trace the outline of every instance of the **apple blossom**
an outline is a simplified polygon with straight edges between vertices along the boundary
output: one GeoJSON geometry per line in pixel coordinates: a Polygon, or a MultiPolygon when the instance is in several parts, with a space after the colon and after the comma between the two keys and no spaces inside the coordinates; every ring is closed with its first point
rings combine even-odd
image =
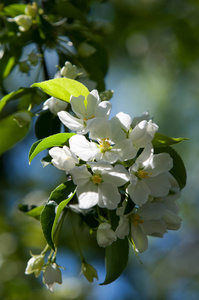
{"type": "Polygon", "coordinates": [[[111,164],[105,163],[90,163],[92,173],[89,172],[87,166],[83,165],[79,167],[75,167],[69,172],[72,176],[74,182],[77,186],[76,192],[78,199],[79,203],[79,207],[83,209],[87,209],[92,207],[96,205],[103,208],[107,208],[111,210],[116,208],[121,199],[121,196],[119,192],[117,187],[124,185],[125,183],[129,181],[129,177],[128,173],[125,168],[121,165],[115,165],[114,168],[111,164]]]}
{"type": "Polygon", "coordinates": [[[63,110],[67,108],[68,104],[67,102],[61,100],[54,97],[51,97],[45,101],[43,105],[43,110],[47,110],[48,109],[50,110],[52,114],[57,115],[58,112],[63,110]]]}
{"type": "Polygon", "coordinates": [[[71,79],[75,79],[78,75],[77,67],[76,66],[71,64],[71,62],[67,61],[66,60],[64,67],[62,67],[62,69],[60,71],[61,76],[66,77],[71,79]]]}
{"type": "Polygon", "coordinates": [[[51,292],[54,292],[54,287],[55,283],[62,284],[62,275],[60,269],[60,267],[55,263],[51,263],[46,266],[44,271],[43,274],[43,281],[44,283],[51,292]]]}
{"type": "Polygon", "coordinates": [[[73,112],[75,113],[77,117],[72,116],[72,115],[65,111],[59,111],[58,116],[63,124],[70,129],[75,131],[78,133],[82,134],[86,134],[89,130],[90,121],[94,118],[103,118],[108,120],[111,109],[111,104],[109,101],[105,101],[101,102],[97,90],[94,90],[88,95],[86,101],[84,96],[75,97],[73,96],[71,97],[70,102],[73,112]]]}
{"type": "Polygon", "coordinates": [[[117,238],[115,232],[111,229],[111,225],[109,223],[105,223],[105,222],[100,224],[97,230],[97,242],[100,247],[106,247],[110,245],[115,241],[117,240],[117,238]]]}
{"type": "Polygon", "coordinates": [[[37,278],[40,274],[44,265],[44,255],[42,254],[38,255],[32,255],[32,256],[28,262],[27,265],[25,272],[25,274],[29,275],[30,274],[34,273],[34,274],[37,278]]]}
{"type": "Polygon", "coordinates": [[[163,197],[167,195],[171,186],[169,179],[168,171],[172,168],[173,164],[173,160],[168,153],[153,154],[153,150],[151,144],[148,144],[132,166],[129,168],[130,178],[130,183],[127,189],[127,191],[134,203],[138,205],[143,205],[147,200],[150,195],[156,197],[163,197]]]}

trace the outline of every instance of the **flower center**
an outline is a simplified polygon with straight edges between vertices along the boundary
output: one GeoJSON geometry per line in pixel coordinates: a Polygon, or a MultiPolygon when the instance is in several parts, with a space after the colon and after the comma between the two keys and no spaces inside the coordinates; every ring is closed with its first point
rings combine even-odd
{"type": "Polygon", "coordinates": [[[146,172],[148,171],[141,170],[137,170],[139,171],[134,174],[140,179],[147,178],[148,178],[150,177],[148,176],[153,174],[146,172]]]}
{"type": "Polygon", "coordinates": [[[138,224],[143,224],[144,222],[144,220],[140,218],[140,216],[136,214],[134,214],[130,217],[131,223],[133,223],[136,228],[138,224]]]}
{"type": "Polygon", "coordinates": [[[100,152],[103,153],[107,151],[111,150],[112,146],[111,148],[111,145],[109,141],[108,142],[109,138],[105,138],[101,140],[100,142],[100,146],[99,146],[100,148],[100,152]]]}
{"type": "Polygon", "coordinates": [[[89,118],[87,115],[87,113],[85,113],[84,121],[89,121],[87,120],[95,118],[95,115],[91,115],[89,118]]]}
{"type": "Polygon", "coordinates": [[[103,182],[102,178],[100,174],[93,174],[93,176],[89,179],[95,184],[99,184],[103,182]]]}

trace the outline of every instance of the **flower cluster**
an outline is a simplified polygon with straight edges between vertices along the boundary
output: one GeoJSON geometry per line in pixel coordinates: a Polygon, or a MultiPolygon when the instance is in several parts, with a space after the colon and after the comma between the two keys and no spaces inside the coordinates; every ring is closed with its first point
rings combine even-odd
{"type": "Polygon", "coordinates": [[[152,141],[159,127],[152,120],[147,112],[140,116],[133,119],[127,114],[121,112],[110,119],[111,105],[110,101],[101,101],[97,90],[92,90],[87,97],[81,96],[77,97],[71,96],[70,102],[71,112],[64,110],[60,104],[59,110],[54,111],[68,130],[76,133],[69,140],[68,146],[54,147],[49,150],[52,164],[57,168],[66,172],[72,179],[76,187],[76,193],[78,201],[78,209],[87,210],[96,207],[105,211],[115,210],[119,220],[117,227],[113,228],[109,218],[103,217],[99,213],[98,217],[99,225],[96,231],[98,246],[105,247],[118,239],[128,236],[138,252],[146,251],[148,243],[147,235],[161,237],[170,229],[175,230],[179,228],[181,220],[178,213],[176,200],[179,194],[179,186],[169,171],[173,168],[173,160],[168,153],[155,153],[152,141]],[[131,210],[127,209],[130,203],[131,210]]]}

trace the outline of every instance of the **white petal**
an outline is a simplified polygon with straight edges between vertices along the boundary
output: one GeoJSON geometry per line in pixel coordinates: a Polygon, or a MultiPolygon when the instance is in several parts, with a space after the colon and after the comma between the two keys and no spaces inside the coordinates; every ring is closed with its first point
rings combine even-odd
{"type": "Polygon", "coordinates": [[[151,142],[154,136],[156,131],[158,130],[158,126],[150,120],[150,121],[143,120],[137,125],[134,128],[130,133],[129,136],[130,139],[132,139],[133,143],[136,147],[141,148],[145,147],[149,142],[151,142]]]}
{"type": "Polygon", "coordinates": [[[70,138],[69,143],[71,150],[84,161],[88,161],[93,160],[93,159],[95,156],[95,154],[99,152],[99,149],[95,143],[91,142],[88,141],[84,136],[80,135],[75,135],[70,138]]]}
{"type": "Polygon", "coordinates": [[[173,166],[173,160],[169,154],[167,153],[159,153],[161,154],[156,154],[151,156],[149,161],[149,165],[147,167],[148,172],[151,172],[152,174],[152,176],[156,176],[160,174],[161,173],[169,171],[173,166]]]}
{"type": "Polygon", "coordinates": [[[142,252],[144,252],[148,247],[148,239],[146,235],[146,233],[145,235],[139,225],[135,227],[133,223],[131,226],[131,235],[136,247],[136,250],[141,253],[142,252]]]}
{"type": "Polygon", "coordinates": [[[111,127],[110,123],[106,120],[102,118],[94,118],[88,123],[89,128],[88,126],[90,132],[89,137],[94,140],[101,140],[105,138],[111,138],[111,127]]]}
{"type": "Polygon", "coordinates": [[[54,147],[49,150],[49,154],[51,155],[53,159],[52,160],[53,165],[59,169],[67,172],[75,166],[75,164],[79,162],[77,158],[74,153],[72,153],[70,149],[68,147],[64,146],[63,148],[58,147],[54,147]]]}
{"type": "Polygon", "coordinates": [[[61,111],[57,114],[62,123],[68,128],[75,131],[80,132],[84,131],[84,127],[85,127],[83,120],[73,117],[72,115],[65,111],[61,111]]]}
{"type": "Polygon", "coordinates": [[[91,182],[87,182],[87,183],[82,185],[78,185],[76,193],[77,193],[77,195],[79,203],[79,208],[84,209],[88,209],[98,204],[99,198],[98,189],[97,185],[96,185],[91,182]]]}
{"type": "Polygon", "coordinates": [[[118,238],[122,239],[129,234],[129,220],[128,218],[124,216],[125,217],[121,217],[117,228],[116,227],[115,233],[118,238]]]}
{"type": "Polygon", "coordinates": [[[145,234],[150,235],[161,237],[162,236],[167,232],[167,228],[165,222],[164,222],[161,220],[152,220],[150,221],[144,221],[144,223],[142,224],[140,224],[140,226],[145,234]]]}
{"type": "Polygon", "coordinates": [[[137,180],[137,183],[133,184],[132,183],[128,185],[127,191],[131,198],[134,203],[140,206],[147,202],[148,198],[148,197],[150,194],[150,190],[147,185],[142,181],[144,180],[137,180]]]}
{"type": "Polygon", "coordinates": [[[84,119],[86,111],[84,101],[85,100],[84,96],[74,97],[73,95],[70,100],[71,105],[72,109],[75,113],[80,119],[84,119]]]}
{"type": "Polygon", "coordinates": [[[90,177],[92,176],[91,173],[90,173],[85,165],[83,165],[79,167],[74,167],[74,168],[70,170],[70,174],[71,174],[73,178],[73,182],[78,185],[86,185],[89,181],[90,177]]]}
{"type": "Polygon", "coordinates": [[[151,220],[160,219],[164,214],[166,210],[166,208],[164,204],[162,203],[147,203],[138,208],[137,213],[139,215],[145,220],[151,220]]]}
{"type": "Polygon", "coordinates": [[[112,183],[108,183],[102,182],[104,183],[99,184],[98,188],[99,198],[98,206],[104,208],[112,209],[116,209],[121,199],[120,193],[118,191],[117,187],[112,183]]]}
{"type": "Polygon", "coordinates": [[[96,161],[101,162],[106,161],[104,162],[112,163],[112,164],[116,162],[119,158],[118,154],[111,151],[107,151],[103,153],[99,152],[95,155],[95,157],[96,161]]]}
{"type": "Polygon", "coordinates": [[[101,247],[106,247],[110,245],[115,241],[117,240],[117,238],[114,231],[111,229],[111,225],[107,223],[101,223],[98,228],[97,233],[97,237],[96,235],[98,245],[101,247]]]}
{"type": "Polygon", "coordinates": [[[132,141],[129,139],[125,139],[113,146],[112,151],[116,151],[118,156],[119,156],[120,160],[123,161],[128,160],[134,158],[137,152],[137,151],[134,147],[132,141]]]}
{"type": "Polygon", "coordinates": [[[104,101],[102,102],[96,107],[95,116],[101,118],[106,118],[108,121],[109,116],[111,111],[112,105],[109,101],[104,101]]]}
{"type": "Polygon", "coordinates": [[[126,134],[124,131],[124,130],[128,131],[130,127],[131,121],[131,117],[128,115],[124,113],[120,112],[110,120],[111,127],[112,129],[112,133],[111,140],[115,143],[120,142],[120,141],[125,139],[126,138],[126,134]]]}
{"type": "Polygon", "coordinates": [[[114,169],[112,168],[114,167],[110,164],[106,162],[100,162],[102,163],[95,162],[91,162],[90,164],[91,168],[94,173],[99,173],[100,175],[103,171],[107,172],[106,171],[114,169]]]}
{"type": "Polygon", "coordinates": [[[171,185],[171,184],[168,177],[167,173],[163,173],[155,177],[143,178],[142,181],[147,185],[150,190],[150,194],[155,197],[163,197],[167,195],[170,189],[171,185]]]}
{"type": "Polygon", "coordinates": [[[102,178],[105,182],[109,182],[114,184],[116,186],[121,186],[123,185],[130,180],[130,177],[128,172],[125,168],[124,166],[120,165],[116,164],[112,170],[110,170],[106,171],[102,173],[102,178]]]}

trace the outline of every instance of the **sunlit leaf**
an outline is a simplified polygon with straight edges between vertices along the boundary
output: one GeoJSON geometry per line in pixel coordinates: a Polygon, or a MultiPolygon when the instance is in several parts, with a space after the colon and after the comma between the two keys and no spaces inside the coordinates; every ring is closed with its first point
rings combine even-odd
{"type": "Polygon", "coordinates": [[[44,81],[39,83],[35,83],[31,86],[34,87],[38,87],[43,90],[43,92],[47,93],[49,95],[65,101],[69,102],[71,95],[77,97],[81,95],[87,97],[89,93],[89,91],[84,85],[79,82],[78,81],[66,78],[57,78],[52,80],[44,81]]]}
{"type": "Polygon", "coordinates": [[[129,247],[129,243],[127,238],[123,239],[118,239],[110,245],[111,246],[106,247],[106,276],[105,281],[100,285],[105,285],[110,283],[116,280],[123,272],[126,266],[128,261],[129,247]]]}
{"type": "Polygon", "coordinates": [[[61,146],[65,144],[71,136],[76,135],[73,133],[60,133],[53,135],[38,141],[33,144],[29,152],[29,163],[31,163],[31,162],[35,156],[39,154],[42,151],[49,148],[56,146],[61,146]]]}
{"type": "Polygon", "coordinates": [[[24,4],[10,4],[12,5],[5,6],[3,9],[3,13],[8,16],[13,17],[18,16],[16,15],[24,14],[25,12],[26,5],[24,4]]]}

